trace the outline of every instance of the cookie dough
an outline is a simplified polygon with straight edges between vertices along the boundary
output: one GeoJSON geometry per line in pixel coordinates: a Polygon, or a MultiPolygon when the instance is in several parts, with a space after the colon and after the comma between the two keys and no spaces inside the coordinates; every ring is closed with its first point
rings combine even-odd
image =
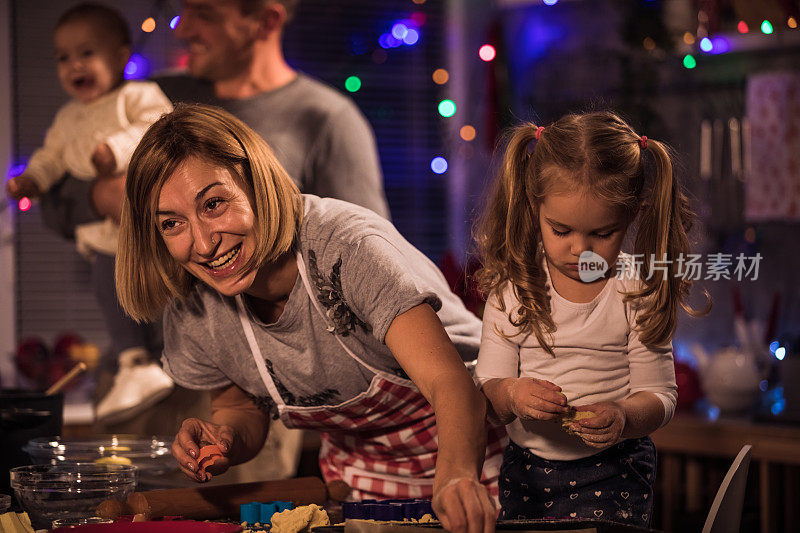
{"type": "Polygon", "coordinates": [[[563,430],[572,435],[576,433],[571,429],[570,425],[581,420],[595,417],[595,413],[591,411],[578,411],[571,406],[568,413],[562,416],[561,421],[561,426],[563,430]]]}
{"type": "Polygon", "coordinates": [[[313,527],[330,525],[330,521],[326,511],[321,507],[315,504],[303,506],[273,514],[271,521],[271,533],[303,533],[310,532],[313,527]]]}

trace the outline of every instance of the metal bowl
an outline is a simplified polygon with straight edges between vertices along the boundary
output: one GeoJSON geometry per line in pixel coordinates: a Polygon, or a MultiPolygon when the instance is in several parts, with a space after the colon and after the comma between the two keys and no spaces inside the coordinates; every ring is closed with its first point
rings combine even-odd
{"type": "Polygon", "coordinates": [[[133,435],[106,435],[88,439],[66,439],[59,437],[50,437],[31,439],[23,449],[35,464],[54,464],[92,462],[100,464],[119,464],[136,466],[142,476],[159,476],[177,469],[177,465],[170,452],[172,437],[158,436],[145,437],[133,435]]]}
{"type": "Polygon", "coordinates": [[[28,514],[35,528],[49,528],[55,519],[72,519],[93,516],[96,508],[103,500],[116,499],[123,501],[136,489],[136,467],[129,465],[82,463],[52,465],[31,465],[12,468],[10,472],[11,486],[19,503],[28,514]]]}

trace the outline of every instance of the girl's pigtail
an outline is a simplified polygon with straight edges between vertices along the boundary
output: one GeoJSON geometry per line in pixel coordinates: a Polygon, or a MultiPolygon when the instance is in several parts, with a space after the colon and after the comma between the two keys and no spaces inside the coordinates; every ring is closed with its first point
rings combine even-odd
{"type": "Polygon", "coordinates": [[[487,295],[493,292],[497,294],[501,311],[508,311],[510,323],[524,331],[532,331],[545,349],[552,353],[549,343],[545,342],[542,325],[546,333],[556,330],[551,318],[546,283],[546,275],[541,265],[543,256],[539,246],[540,230],[534,207],[535,203],[527,182],[532,171],[530,147],[537,141],[537,129],[541,137],[541,130],[532,124],[525,124],[514,129],[503,158],[501,170],[487,209],[478,227],[476,238],[483,263],[481,268],[476,274],[480,290],[487,295]],[[507,309],[501,294],[506,282],[512,283],[521,304],[520,309],[507,309]]]}
{"type": "Polygon", "coordinates": [[[629,294],[625,301],[643,298],[636,324],[641,329],[641,341],[648,346],[664,345],[673,337],[677,324],[677,310],[679,304],[690,314],[695,316],[707,313],[710,305],[700,311],[692,309],[686,301],[692,282],[678,272],[679,260],[686,260],[690,250],[688,234],[695,220],[687,198],[681,191],[674,174],[671,159],[663,144],[648,138],[642,145],[653,154],[656,164],[656,174],[649,201],[644,204],[633,252],[643,258],[641,279],[644,285],[640,290],[629,294]]]}

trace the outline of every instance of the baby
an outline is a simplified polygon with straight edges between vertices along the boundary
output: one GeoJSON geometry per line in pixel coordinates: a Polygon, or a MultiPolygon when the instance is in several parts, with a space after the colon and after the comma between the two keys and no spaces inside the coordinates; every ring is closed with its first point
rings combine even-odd
{"type": "MultiPolygon", "coordinates": [[[[59,110],[46,134],[43,146],[34,152],[23,174],[8,181],[5,189],[11,198],[36,197],[45,193],[67,173],[81,180],[93,181],[124,173],[134,150],[146,129],[162,115],[173,110],[170,102],[154,82],[125,81],[123,76],[131,51],[131,38],[126,22],[116,10],[97,4],[81,4],[64,13],[55,25],[54,38],[58,78],[62,87],[72,99],[59,110]]],[[[111,391],[97,406],[98,421],[120,421],[166,396],[173,387],[171,380],[152,359],[148,345],[153,334],[124,315],[117,304],[113,280],[113,266],[119,232],[117,223],[109,219],[77,226],[75,237],[79,252],[92,259],[92,283],[112,341],[112,350],[119,360],[119,370],[111,391]]]]}

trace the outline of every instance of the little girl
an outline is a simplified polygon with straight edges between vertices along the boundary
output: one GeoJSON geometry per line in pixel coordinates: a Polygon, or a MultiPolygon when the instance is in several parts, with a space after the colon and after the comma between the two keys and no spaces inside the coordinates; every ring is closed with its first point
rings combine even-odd
{"type": "MultiPolygon", "coordinates": [[[[125,19],[114,9],[97,4],[81,4],[66,11],[57,22],[53,34],[58,78],[63,89],[72,99],[59,110],[45,137],[44,145],[34,152],[23,174],[8,181],[6,187],[8,196],[15,199],[40,196],[60,180],[66,172],[79,179],[90,181],[125,172],[134,150],[146,129],[162,115],[172,110],[171,103],[154,82],[125,82],[123,75],[131,50],[131,38],[125,19]]],[[[139,325],[124,315],[116,300],[113,279],[113,269],[119,231],[117,223],[110,220],[79,225],[74,233],[79,251],[92,259],[92,281],[112,342],[112,351],[118,358],[120,371],[111,390],[98,405],[97,416],[99,421],[116,422],[129,417],[162,398],[171,391],[173,383],[159,366],[149,361],[158,336],[151,326],[139,325]]]]}
{"type": "Polygon", "coordinates": [[[546,128],[528,124],[514,130],[493,196],[476,236],[484,264],[477,277],[488,296],[476,374],[496,418],[506,425],[511,440],[504,454],[500,478],[501,518],[592,518],[647,526],[651,515],[656,462],[654,445],[648,435],[671,420],[677,399],[671,344],[679,304],[694,314],[685,304],[691,282],[675,275],[677,257],[688,252],[687,232],[693,217],[676,181],[668,153],[661,143],[637,134],[614,113],[604,112],[565,116],[546,128]],[[634,227],[633,250],[637,261],[620,250],[629,227],[634,227]],[[648,152],[655,160],[652,171],[645,161],[648,152]],[[607,271],[589,270],[608,265],[607,271]]]}

